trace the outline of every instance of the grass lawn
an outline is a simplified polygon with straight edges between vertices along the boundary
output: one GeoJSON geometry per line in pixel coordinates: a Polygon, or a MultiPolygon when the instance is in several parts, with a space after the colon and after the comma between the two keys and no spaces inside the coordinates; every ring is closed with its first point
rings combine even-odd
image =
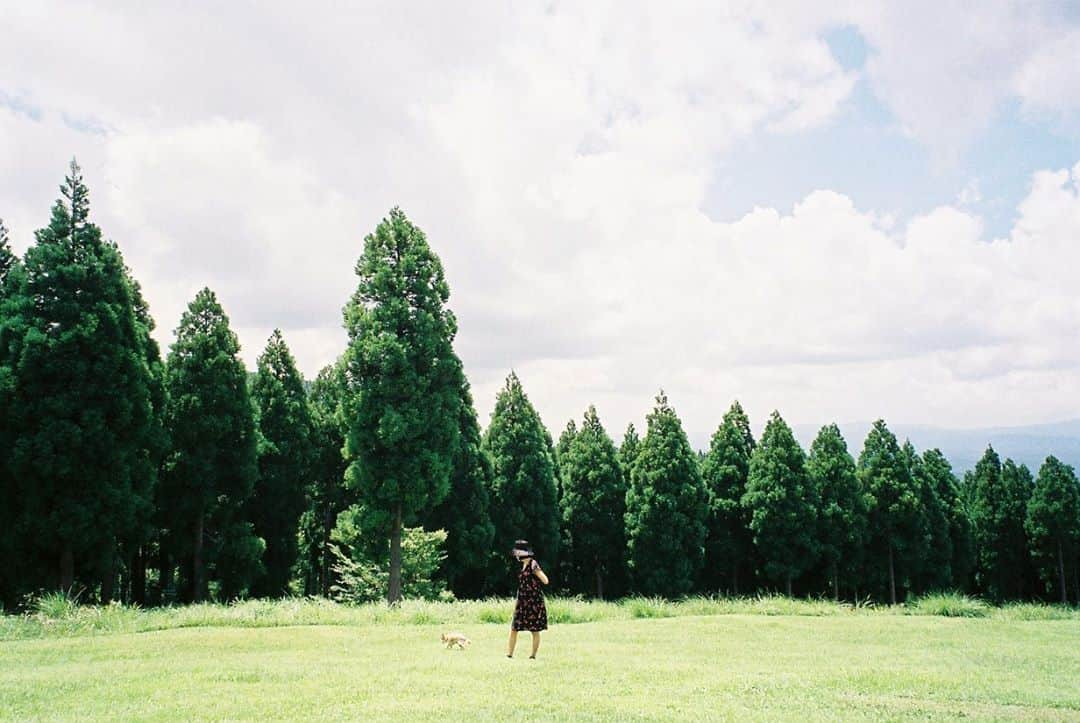
{"type": "Polygon", "coordinates": [[[527,660],[529,637],[523,634],[515,660],[504,658],[505,626],[498,624],[425,625],[392,623],[271,627],[194,627],[138,632],[6,640],[0,643],[0,718],[72,718],[175,719],[220,718],[571,719],[815,719],[952,718],[1080,720],[1080,623],[1070,619],[1033,621],[888,615],[778,616],[732,614],[651,619],[616,619],[555,626],[546,633],[538,661],[527,660]],[[474,640],[467,651],[447,651],[438,644],[440,632],[459,628],[474,640]]]}

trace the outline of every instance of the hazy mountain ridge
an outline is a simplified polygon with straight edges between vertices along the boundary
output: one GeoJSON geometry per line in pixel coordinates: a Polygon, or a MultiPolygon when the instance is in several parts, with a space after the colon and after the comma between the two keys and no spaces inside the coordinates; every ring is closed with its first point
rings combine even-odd
{"type": "MultiPolygon", "coordinates": [[[[974,467],[985,451],[988,445],[992,445],[1002,459],[1007,458],[1026,465],[1036,474],[1047,456],[1052,455],[1069,465],[1080,468],[1080,418],[1058,422],[1023,426],[953,429],[922,425],[889,424],[890,428],[900,441],[909,439],[920,452],[938,447],[948,458],[957,474],[974,467]]],[[[851,453],[856,457],[871,426],[871,422],[852,422],[839,425],[851,453]]],[[[818,432],[820,425],[793,425],[795,436],[807,450],[818,432]]]]}

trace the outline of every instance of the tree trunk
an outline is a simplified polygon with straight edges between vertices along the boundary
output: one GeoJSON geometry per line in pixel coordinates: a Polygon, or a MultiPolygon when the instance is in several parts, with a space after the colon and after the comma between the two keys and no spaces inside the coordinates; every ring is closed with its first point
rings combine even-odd
{"type": "Polygon", "coordinates": [[[786,579],[786,593],[789,598],[793,597],[792,596],[792,576],[789,574],[787,574],[786,579]]]}
{"type": "Polygon", "coordinates": [[[1077,603],[1080,606],[1080,553],[1076,557],[1076,561],[1074,573],[1074,591],[1076,595],[1077,603]]]}
{"type": "Polygon", "coordinates": [[[893,547],[890,541],[888,548],[889,577],[890,587],[890,597],[892,606],[897,604],[895,577],[893,547]]]}
{"type": "Polygon", "coordinates": [[[394,507],[390,544],[390,571],[387,598],[389,604],[396,605],[402,599],[401,580],[402,565],[401,548],[402,524],[402,514],[401,505],[399,504],[394,507]]]}
{"type": "Polygon", "coordinates": [[[604,596],[603,589],[603,582],[601,570],[600,566],[597,562],[595,570],[596,587],[598,599],[603,600],[604,596]]]}
{"type": "Polygon", "coordinates": [[[334,516],[331,508],[328,505],[324,515],[323,525],[324,536],[320,552],[321,558],[321,592],[323,597],[329,597],[330,583],[330,558],[329,543],[334,525],[334,516]]]}
{"type": "Polygon", "coordinates": [[[108,604],[113,600],[116,574],[116,552],[113,546],[110,545],[105,564],[105,568],[101,588],[101,604],[108,604]]]}
{"type": "Polygon", "coordinates": [[[732,575],[733,595],[738,598],[739,595],[738,576],[739,564],[737,560],[732,567],[732,575]]]}
{"type": "Polygon", "coordinates": [[[130,605],[132,601],[131,579],[133,572],[133,564],[134,554],[124,546],[122,563],[119,573],[119,580],[120,584],[118,597],[121,602],[126,605],[130,605]]]}
{"type": "Polygon", "coordinates": [[[839,601],[838,569],[838,565],[835,561],[832,565],[832,579],[834,590],[834,601],[837,602],[839,601]]]}
{"type": "Polygon", "coordinates": [[[131,602],[140,606],[145,606],[146,600],[146,555],[145,546],[140,545],[136,550],[133,557],[130,576],[131,582],[131,602]]]}
{"type": "Polygon", "coordinates": [[[171,595],[175,597],[170,591],[173,586],[174,574],[174,566],[173,561],[165,548],[164,541],[161,541],[159,549],[158,563],[159,573],[159,580],[156,604],[161,605],[165,605],[167,601],[167,596],[171,595]]]}
{"type": "Polygon", "coordinates": [[[1062,598],[1061,602],[1067,605],[1068,601],[1067,594],[1067,588],[1064,561],[1063,548],[1061,540],[1059,538],[1058,544],[1059,572],[1062,598]]]}
{"type": "Polygon", "coordinates": [[[73,549],[69,543],[65,543],[64,547],[62,548],[59,560],[59,575],[60,591],[66,594],[70,594],[74,584],[74,562],[73,549]]]}
{"type": "Polygon", "coordinates": [[[192,596],[192,602],[201,602],[203,598],[204,577],[203,564],[204,520],[201,511],[197,516],[194,528],[192,563],[192,596]]]}

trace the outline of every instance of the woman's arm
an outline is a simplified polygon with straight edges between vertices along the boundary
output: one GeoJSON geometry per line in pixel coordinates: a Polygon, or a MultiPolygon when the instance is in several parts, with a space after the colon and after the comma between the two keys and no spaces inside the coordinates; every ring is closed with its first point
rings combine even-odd
{"type": "Polygon", "coordinates": [[[548,577],[546,575],[540,567],[539,564],[534,561],[533,564],[533,573],[544,585],[548,585],[549,583],[548,577]]]}

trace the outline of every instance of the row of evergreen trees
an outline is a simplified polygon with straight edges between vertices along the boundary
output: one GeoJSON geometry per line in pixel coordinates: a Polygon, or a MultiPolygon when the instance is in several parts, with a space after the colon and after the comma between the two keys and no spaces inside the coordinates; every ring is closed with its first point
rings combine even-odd
{"type": "Polygon", "coordinates": [[[866,596],[896,602],[907,595],[952,590],[977,593],[996,600],[1037,598],[1080,599],[1080,486],[1072,468],[1049,456],[1035,480],[1025,466],[1001,460],[991,447],[974,469],[958,480],[945,457],[936,448],[920,455],[908,441],[901,445],[882,420],[874,424],[856,461],[836,425],[823,426],[806,455],[779,414],[773,413],[760,440],[755,441],[745,412],[735,401],[714,434],[707,452],[694,455],[673,410],[662,393],[649,417],[646,437],[640,440],[631,424],[617,453],[590,406],[580,430],[571,421],[555,449],[559,470],[563,576],[574,592],[603,594],[605,575],[622,590],[673,597],[693,592],[738,594],[767,589],[859,599],[866,596]]]}
{"type": "Polygon", "coordinates": [[[704,453],[694,453],[675,412],[661,392],[642,438],[631,425],[617,448],[591,407],[554,442],[514,373],[498,395],[489,426],[482,433],[464,372],[452,346],[457,329],[442,268],[423,235],[397,208],[367,237],[357,267],[358,289],[344,309],[349,345],[344,355],[306,386],[280,333],[274,331],[251,376],[239,359],[239,342],[213,292],[202,289],[184,314],[166,360],[153,340],[150,312],[118,249],[89,220],[88,193],[74,162],[49,222],[21,261],[12,254],[0,223],[0,571],[0,599],[7,606],[40,589],[79,589],[102,601],[160,602],[329,593],[335,581],[334,547],[347,523],[389,571],[389,600],[401,598],[402,529],[413,525],[447,531],[443,576],[458,596],[506,594],[514,583],[506,552],[514,538],[528,537],[565,592],[611,597],[631,593],[678,596],[694,592],[744,594],[763,589],[893,601],[932,590],[957,589],[1002,599],[1080,596],[1080,486],[1071,468],[1049,457],[1037,475],[989,450],[974,470],[957,479],[942,453],[900,444],[882,421],[874,424],[856,461],[836,425],[825,426],[806,454],[776,412],[756,441],[742,407],[733,403],[704,453]]]}

